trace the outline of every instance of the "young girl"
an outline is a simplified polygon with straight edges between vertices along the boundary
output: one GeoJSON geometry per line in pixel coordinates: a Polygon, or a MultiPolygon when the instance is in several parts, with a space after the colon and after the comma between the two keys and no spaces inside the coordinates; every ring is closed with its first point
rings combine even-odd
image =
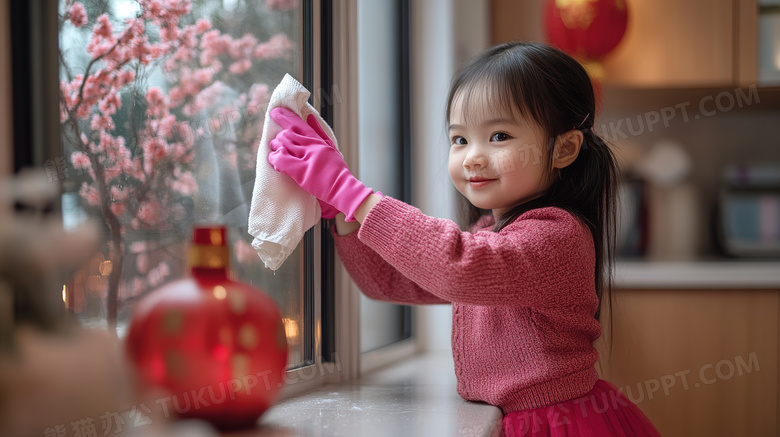
{"type": "Polygon", "coordinates": [[[371,190],[354,177],[313,116],[306,123],[289,110],[276,108],[270,115],[283,129],[270,144],[269,162],[319,199],[326,219],[339,213],[334,234],[339,256],[362,291],[371,298],[407,304],[451,303],[453,310],[452,346],[459,393],[466,400],[481,401],[500,407],[504,413],[503,426],[505,436],[659,436],[649,419],[611,384],[599,378],[595,366],[599,356],[594,344],[602,332],[598,321],[602,299],[608,301],[613,254],[616,174],[614,159],[606,144],[593,132],[595,104],[591,81],[582,66],[568,55],[542,44],[514,43],[493,47],[475,58],[453,81],[446,109],[450,139],[449,172],[456,189],[472,204],[471,232],[464,232],[452,221],[426,216],[414,207],[371,190]]]}

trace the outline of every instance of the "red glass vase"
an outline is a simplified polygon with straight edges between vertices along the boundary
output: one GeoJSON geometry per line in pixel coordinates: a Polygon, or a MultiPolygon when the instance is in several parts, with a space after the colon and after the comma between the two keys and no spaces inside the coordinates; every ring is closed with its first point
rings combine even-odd
{"type": "Polygon", "coordinates": [[[279,310],[272,298],[260,290],[229,278],[229,256],[225,227],[199,227],[194,229],[189,261],[193,276],[167,284],[152,292],[138,303],[131,318],[126,346],[127,353],[145,384],[168,392],[171,398],[165,407],[172,413],[184,418],[196,418],[205,420],[222,429],[252,426],[267,409],[274,404],[283,385],[288,353],[285,331],[279,310]]]}

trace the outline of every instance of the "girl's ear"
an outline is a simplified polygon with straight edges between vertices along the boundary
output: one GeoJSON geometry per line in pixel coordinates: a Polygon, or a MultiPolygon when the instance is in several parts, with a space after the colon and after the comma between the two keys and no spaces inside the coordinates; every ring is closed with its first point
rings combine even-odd
{"type": "Polygon", "coordinates": [[[584,140],[584,135],[580,130],[575,129],[558,136],[553,153],[553,168],[563,168],[569,165],[577,158],[584,140]]]}

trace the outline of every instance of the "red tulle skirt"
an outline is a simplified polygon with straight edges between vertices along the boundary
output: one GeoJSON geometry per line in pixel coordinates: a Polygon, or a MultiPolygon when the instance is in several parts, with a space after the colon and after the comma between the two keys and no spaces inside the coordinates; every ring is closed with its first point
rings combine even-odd
{"type": "Polygon", "coordinates": [[[659,433],[644,413],[613,385],[607,381],[599,379],[591,391],[580,397],[549,406],[509,413],[503,417],[503,437],[570,437],[574,436],[605,437],[619,436],[634,437],[660,437],[659,433]]]}

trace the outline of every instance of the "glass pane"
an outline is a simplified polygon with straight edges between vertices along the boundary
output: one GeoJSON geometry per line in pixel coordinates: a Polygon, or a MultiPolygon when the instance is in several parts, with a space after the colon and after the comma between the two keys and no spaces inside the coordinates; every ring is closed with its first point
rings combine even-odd
{"type": "Polygon", "coordinates": [[[63,213],[67,227],[89,217],[103,225],[104,246],[89,266],[78,272],[64,290],[65,303],[86,324],[114,323],[121,333],[136,302],[153,288],[188,275],[185,252],[193,223],[217,223],[227,225],[230,239],[232,267],[236,278],[265,290],[276,299],[282,310],[290,346],[290,366],[301,365],[304,359],[302,257],[300,246],[276,273],[266,269],[251,247],[247,224],[255,173],[256,153],[267,102],[274,86],[288,72],[297,77],[301,69],[300,12],[297,0],[240,1],[236,0],[60,0],[60,103],[63,155],[53,161],[64,185],[63,213]]]}
{"type": "MultiPolygon", "coordinates": [[[[358,6],[358,42],[359,108],[373,108],[369,111],[359,111],[359,141],[360,151],[359,173],[362,181],[368,186],[394,198],[401,198],[401,172],[400,151],[402,138],[399,130],[400,122],[400,90],[399,71],[397,59],[400,39],[398,21],[398,5],[394,2],[361,2],[358,6]]],[[[361,352],[365,352],[394,343],[404,338],[404,306],[371,300],[361,294],[361,352]]]]}

